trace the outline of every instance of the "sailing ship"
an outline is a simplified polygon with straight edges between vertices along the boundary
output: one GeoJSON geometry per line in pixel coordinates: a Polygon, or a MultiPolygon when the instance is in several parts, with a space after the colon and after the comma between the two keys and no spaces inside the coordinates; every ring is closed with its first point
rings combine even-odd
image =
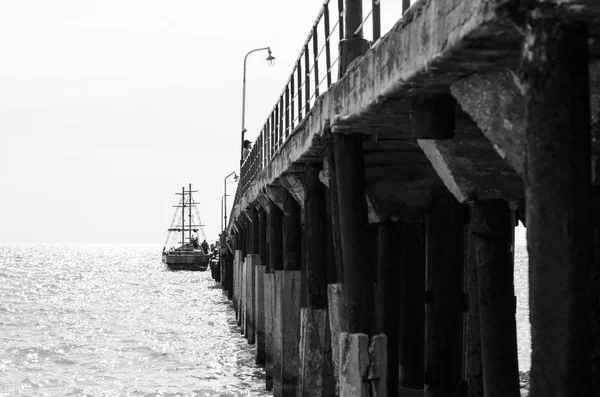
{"type": "Polygon", "coordinates": [[[176,208],[162,253],[162,262],[171,270],[205,271],[209,264],[208,244],[206,242],[206,237],[203,230],[199,213],[192,196],[196,191],[192,191],[192,187],[190,183],[187,192],[183,186],[181,193],[175,193],[181,197],[178,205],[174,206],[176,208]],[[203,239],[203,243],[199,243],[199,232],[203,239]],[[187,211],[188,222],[186,224],[186,207],[187,211]]]}

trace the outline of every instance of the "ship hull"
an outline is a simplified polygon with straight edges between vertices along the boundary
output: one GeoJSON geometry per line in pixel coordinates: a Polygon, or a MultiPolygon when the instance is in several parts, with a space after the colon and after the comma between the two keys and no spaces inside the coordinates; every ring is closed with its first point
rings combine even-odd
{"type": "Polygon", "coordinates": [[[204,254],[200,254],[196,253],[184,254],[178,253],[176,254],[166,253],[162,255],[162,262],[166,265],[169,270],[177,271],[181,270],[194,271],[206,271],[208,266],[208,256],[204,254]]]}

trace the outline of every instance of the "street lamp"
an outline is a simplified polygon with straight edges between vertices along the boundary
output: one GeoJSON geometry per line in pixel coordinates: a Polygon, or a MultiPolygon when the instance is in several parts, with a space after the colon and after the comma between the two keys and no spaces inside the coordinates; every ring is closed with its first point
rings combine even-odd
{"type": "Polygon", "coordinates": [[[223,202],[226,196],[227,197],[231,195],[225,195],[225,193],[222,197],[221,202],[221,228],[222,232],[224,230],[226,225],[224,225],[223,217],[224,215],[224,204],[223,202]]]}
{"type": "Polygon", "coordinates": [[[269,66],[273,66],[275,63],[275,58],[271,52],[270,47],[264,47],[262,48],[258,48],[250,51],[246,54],[244,59],[243,78],[243,83],[242,106],[242,121],[241,144],[241,159],[240,164],[244,162],[243,153],[244,149],[243,144],[245,136],[246,129],[245,128],[245,111],[246,89],[246,63],[247,59],[250,54],[255,52],[267,50],[268,52],[268,56],[266,60],[269,66]]]}
{"type": "Polygon", "coordinates": [[[224,231],[227,227],[227,215],[226,196],[227,198],[226,189],[226,185],[227,185],[226,181],[230,176],[234,175],[234,181],[238,182],[238,176],[235,171],[227,175],[224,179],[224,193],[223,198],[224,206],[224,225],[223,229],[224,231]]]}

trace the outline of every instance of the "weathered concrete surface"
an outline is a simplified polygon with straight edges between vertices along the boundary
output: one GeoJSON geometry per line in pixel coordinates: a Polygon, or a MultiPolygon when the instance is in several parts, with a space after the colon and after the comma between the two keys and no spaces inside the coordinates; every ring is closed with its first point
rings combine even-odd
{"type": "Polygon", "coordinates": [[[288,174],[279,178],[279,182],[292,196],[297,201],[301,208],[302,214],[304,211],[304,198],[305,196],[303,183],[296,174],[288,174]]]}
{"type": "MultiPolygon", "coordinates": [[[[522,177],[524,176],[525,148],[525,97],[523,91],[523,85],[516,73],[509,69],[472,75],[456,81],[451,86],[452,95],[457,99],[461,106],[475,121],[485,136],[492,144],[497,153],[522,177]]],[[[590,67],[590,86],[592,117],[592,149],[595,155],[592,160],[593,180],[597,185],[600,181],[600,64],[594,62],[590,67]]]]}
{"type": "Polygon", "coordinates": [[[300,315],[301,271],[279,270],[275,272],[275,309],[274,322],[279,324],[275,326],[274,341],[275,345],[274,354],[280,356],[274,358],[274,397],[295,397],[298,379],[300,327],[300,315]]]}
{"type": "Polygon", "coordinates": [[[274,356],[274,337],[275,333],[274,312],[274,283],[275,275],[272,273],[264,273],[264,305],[265,327],[265,362],[266,384],[266,389],[270,391],[273,389],[274,356]]]}
{"type": "Polygon", "coordinates": [[[340,350],[340,370],[339,374],[340,382],[340,397],[370,397],[370,385],[368,381],[368,374],[370,362],[369,357],[369,337],[365,334],[350,334],[342,331],[339,338],[340,350]]]}
{"type": "Polygon", "coordinates": [[[339,337],[342,332],[347,332],[348,328],[344,297],[343,284],[338,283],[328,285],[328,308],[331,334],[332,354],[332,358],[334,371],[335,389],[335,395],[339,396],[339,389],[340,357],[340,346],[339,337]]]}
{"type": "Polygon", "coordinates": [[[387,378],[388,367],[387,346],[387,337],[384,333],[372,336],[369,347],[369,360],[368,379],[371,385],[372,397],[388,397],[387,378]]]}
{"type": "MultiPolygon", "coordinates": [[[[271,162],[260,174],[233,210],[231,218],[235,218],[284,173],[292,169],[295,163],[318,160],[322,154],[328,131],[337,125],[354,126],[357,133],[376,135],[380,139],[379,146],[383,152],[390,150],[397,141],[410,139],[410,111],[407,99],[417,94],[447,91],[455,81],[472,74],[518,67],[523,35],[517,26],[519,14],[527,11],[518,7],[522,2],[515,0],[422,0],[409,9],[402,19],[361,58],[355,61],[344,77],[318,98],[310,112],[278,150],[271,162]]],[[[600,3],[592,0],[545,0],[544,11],[570,18],[587,19],[590,26],[592,60],[600,57],[600,3]]],[[[379,193],[388,189],[373,189],[372,195],[377,203],[379,193]]],[[[380,209],[382,213],[397,211],[380,209]]],[[[528,5],[536,6],[532,0],[528,5]]]]}
{"type": "Polygon", "coordinates": [[[255,272],[254,276],[255,284],[255,291],[254,295],[255,299],[255,306],[254,310],[255,322],[256,360],[256,364],[264,366],[265,362],[265,293],[264,283],[265,271],[266,266],[260,264],[255,266],[255,272]]]}
{"type": "Polygon", "coordinates": [[[417,141],[448,189],[460,203],[472,203],[479,200],[500,199],[511,201],[521,198],[524,194],[524,187],[522,181],[492,148],[491,144],[484,137],[465,140],[444,140],[422,139],[417,141]],[[476,159],[471,153],[478,153],[476,159]]]}
{"type": "Polygon", "coordinates": [[[333,377],[333,368],[331,364],[331,335],[328,322],[327,310],[321,309],[301,308],[301,333],[299,346],[300,356],[298,390],[296,396],[317,397],[328,397],[334,395],[335,385],[335,381],[333,377]]]}

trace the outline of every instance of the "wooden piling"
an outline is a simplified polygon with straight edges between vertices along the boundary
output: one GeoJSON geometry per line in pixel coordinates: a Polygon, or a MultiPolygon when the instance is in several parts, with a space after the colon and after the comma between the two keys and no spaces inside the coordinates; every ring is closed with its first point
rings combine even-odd
{"type": "Polygon", "coordinates": [[[251,225],[251,242],[249,250],[249,253],[254,254],[260,254],[260,231],[259,218],[259,214],[257,209],[253,207],[250,209],[251,225]]]}
{"type": "Polygon", "coordinates": [[[259,211],[259,246],[260,264],[266,267],[265,271],[269,270],[268,269],[269,252],[268,239],[268,213],[261,207],[259,211]]]}
{"type": "Polygon", "coordinates": [[[256,365],[265,366],[265,286],[265,266],[259,263],[260,259],[259,256],[257,263],[254,267],[254,330],[256,345],[256,365]]]}
{"type": "Polygon", "coordinates": [[[259,218],[259,250],[260,262],[256,269],[255,277],[256,289],[255,297],[256,307],[255,313],[256,319],[256,365],[265,366],[265,351],[266,347],[265,340],[265,326],[266,322],[265,311],[265,281],[266,265],[268,253],[267,240],[267,212],[261,207],[258,214],[259,218]]]}
{"type": "Polygon", "coordinates": [[[591,348],[590,321],[590,265],[592,261],[592,229],[590,219],[590,112],[588,31],[586,23],[566,21],[540,16],[536,8],[529,16],[521,68],[521,73],[526,99],[526,143],[525,166],[526,216],[530,277],[530,314],[532,345],[531,383],[530,396],[589,396],[591,392],[590,352],[591,348]]]}
{"type": "Polygon", "coordinates": [[[327,160],[329,175],[329,187],[328,192],[329,196],[331,223],[334,260],[337,277],[337,282],[343,282],[343,258],[341,241],[339,217],[339,210],[338,193],[336,171],[334,156],[334,151],[332,147],[328,148],[327,160]]]}
{"type": "Polygon", "coordinates": [[[401,238],[401,274],[399,286],[400,299],[399,322],[400,329],[399,336],[399,359],[400,373],[399,386],[405,390],[422,390],[424,386],[424,350],[425,330],[424,326],[425,318],[425,294],[424,290],[426,262],[425,247],[425,229],[424,216],[415,214],[415,217],[402,225],[401,238]]]}
{"type": "Polygon", "coordinates": [[[304,222],[304,229],[306,233],[306,269],[308,288],[307,301],[308,299],[308,307],[315,309],[327,309],[327,250],[326,245],[327,220],[326,215],[325,188],[319,179],[319,167],[313,164],[307,164],[305,171],[304,192],[305,202],[304,207],[305,211],[304,222]]]}
{"type": "Polygon", "coordinates": [[[426,335],[425,356],[426,380],[425,397],[438,397],[458,396],[462,379],[462,306],[464,249],[464,231],[465,210],[446,189],[440,189],[437,193],[434,206],[426,218],[426,335]]]}
{"type": "Polygon", "coordinates": [[[368,240],[368,216],[365,195],[365,172],[361,135],[334,134],[335,162],[337,180],[341,239],[344,268],[344,287],[349,333],[363,333],[371,336],[374,321],[373,286],[373,277],[368,259],[368,252],[363,248],[368,240]]]}
{"type": "Polygon", "coordinates": [[[246,255],[243,262],[241,263],[240,272],[240,333],[246,337],[246,317],[247,311],[246,307],[247,303],[247,286],[248,286],[246,274],[247,274],[248,262],[247,257],[249,256],[246,255]]]}
{"type": "Polygon", "coordinates": [[[376,332],[386,334],[388,350],[387,355],[387,389],[389,397],[398,397],[399,383],[399,333],[400,329],[399,316],[400,293],[401,251],[398,247],[401,240],[399,224],[392,222],[386,222],[378,225],[378,258],[377,303],[380,328],[376,332]]]}
{"type": "Polygon", "coordinates": [[[255,288],[255,280],[256,268],[260,260],[259,254],[251,254],[246,256],[246,303],[245,307],[246,311],[245,320],[246,318],[245,336],[248,340],[248,344],[255,344],[256,330],[255,307],[256,307],[255,288]]]}
{"type": "Polygon", "coordinates": [[[477,274],[476,245],[472,219],[471,215],[466,238],[465,288],[467,295],[468,309],[466,313],[465,326],[465,365],[466,397],[484,397],[483,369],[482,368],[482,356],[479,307],[479,286],[477,274]]]}
{"type": "Polygon", "coordinates": [[[268,229],[269,235],[268,239],[269,245],[269,251],[268,272],[272,272],[276,270],[283,270],[283,214],[281,210],[274,202],[270,202],[270,209],[268,219],[268,229]]]}
{"type": "Polygon", "coordinates": [[[308,164],[305,169],[304,192],[304,209],[305,263],[307,286],[307,308],[302,308],[301,317],[300,363],[299,396],[329,396],[333,394],[334,388],[330,333],[327,314],[327,250],[325,245],[327,237],[327,220],[326,213],[325,188],[319,179],[320,167],[313,164],[308,164]]]}
{"type": "Polygon", "coordinates": [[[286,190],[284,190],[283,213],[283,270],[301,270],[301,245],[302,233],[300,207],[291,194],[286,190]]]}
{"type": "Polygon", "coordinates": [[[481,342],[484,388],[486,397],[520,396],[520,388],[518,368],[515,309],[514,284],[513,280],[514,274],[514,219],[508,204],[502,200],[491,200],[475,203],[471,209],[470,230],[474,238],[477,269],[481,342]]]}
{"type": "Polygon", "coordinates": [[[240,281],[241,269],[242,265],[243,251],[236,249],[235,253],[234,266],[234,309],[236,314],[236,318],[238,326],[242,325],[241,324],[241,285],[240,281]]]}

